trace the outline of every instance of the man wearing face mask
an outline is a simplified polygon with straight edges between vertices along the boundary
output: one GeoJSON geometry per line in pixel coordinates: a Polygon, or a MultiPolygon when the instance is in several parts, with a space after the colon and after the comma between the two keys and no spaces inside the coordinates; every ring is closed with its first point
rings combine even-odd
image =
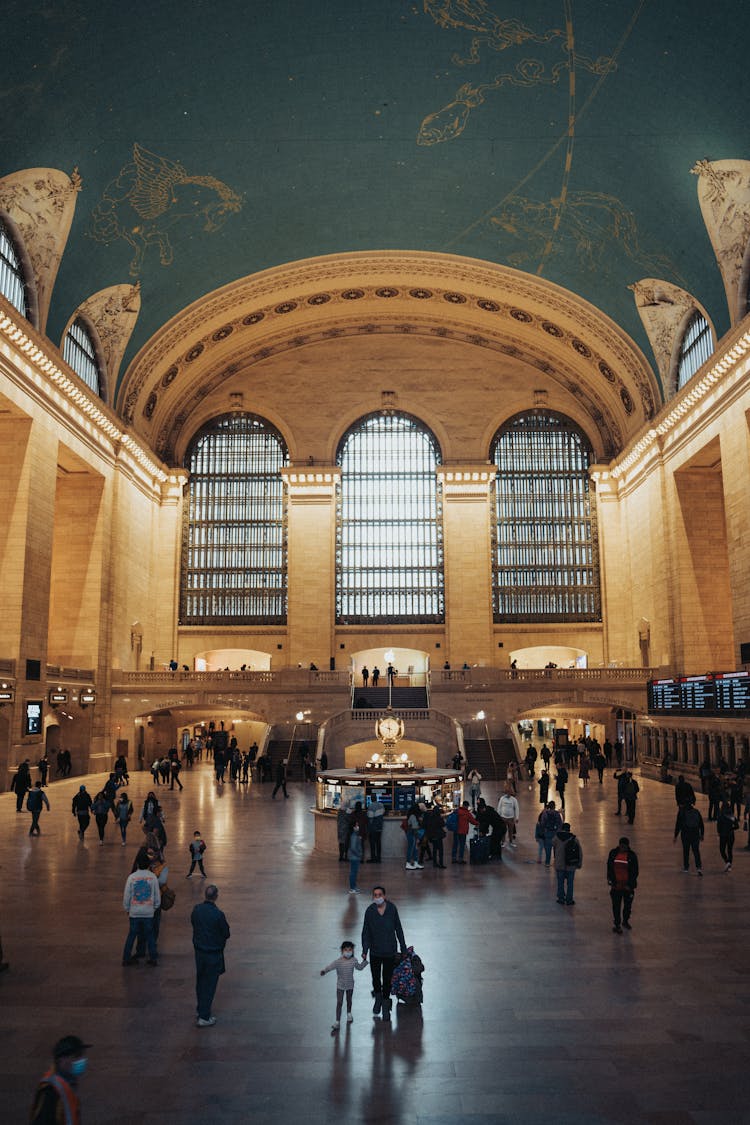
{"type": "Polygon", "coordinates": [[[77,1084],[86,1071],[88,1061],[85,1052],[90,1045],[84,1043],[78,1036],[67,1036],[58,1041],[53,1050],[53,1065],[40,1082],[30,1114],[30,1125],[79,1125],[81,1118],[80,1100],[77,1093],[77,1084]]]}
{"type": "Polygon", "coordinates": [[[372,902],[365,912],[362,933],[362,954],[365,959],[369,952],[373,987],[374,1004],[373,1015],[381,1014],[384,1021],[390,1021],[391,1004],[390,991],[397,950],[397,942],[402,954],[406,952],[406,943],[397,908],[392,902],[386,900],[384,886],[374,886],[372,894],[372,902]]]}

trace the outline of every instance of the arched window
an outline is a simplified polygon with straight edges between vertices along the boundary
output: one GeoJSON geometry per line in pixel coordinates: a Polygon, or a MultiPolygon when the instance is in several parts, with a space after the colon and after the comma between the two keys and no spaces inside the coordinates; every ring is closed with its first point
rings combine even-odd
{"type": "Polygon", "coordinates": [[[9,228],[5,221],[0,216],[0,293],[26,318],[29,314],[29,307],[24,269],[9,228]]]}
{"type": "Polygon", "coordinates": [[[287,587],[285,495],[280,470],[287,462],[287,449],[281,436],[266,420],[249,414],[235,414],[211,420],[192,440],[183,463],[190,473],[184,528],[180,619],[183,624],[282,624],[286,622],[287,587]]]}
{"type": "Polygon", "coordinates": [[[497,467],[495,535],[493,549],[493,609],[495,622],[543,621],[548,622],[597,621],[601,619],[594,497],[590,492],[588,470],[593,455],[586,438],[570,419],[552,412],[532,410],[515,416],[502,426],[493,439],[491,457],[497,467]]]}
{"type": "Polygon", "coordinates": [[[73,321],[66,333],[63,345],[63,357],[65,361],[97,396],[101,396],[102,373],[94,337],[83,319],[79,317],[73,321]]]}
{"type": "Polygon", "coordinates": [[[677,388],[681,389],[706,361],[713,354],[714,348],[710,325],[702,314],[696,310],[690,318],[683,337],[677,361],[677,388]]]}
{"type": "Polygon", "coordinates": [[[435,470],[441,460],[436,438],[416,419],[402,414],[373,414],[358,422],[342,439],[336,459],[341,469],[336,551],[336,621],[341,624],[380,623],[438,623],[444,621],[444,592],[441,506],[435,470]]]}

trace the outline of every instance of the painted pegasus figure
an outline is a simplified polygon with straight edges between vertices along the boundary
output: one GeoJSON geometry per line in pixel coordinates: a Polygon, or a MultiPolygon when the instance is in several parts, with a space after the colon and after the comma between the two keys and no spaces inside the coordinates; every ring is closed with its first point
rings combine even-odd
{"type": "Polygon", "coordinates": [[[221,181],[211,176],[190,176],[182,164],[157,155],[135,142],[133,150],[133,160],[124,166],[115,180],[108,184],[99,203],[93,211],[89,236],[106,244],[122,239],[130,245],[134,252],[129,269],[131,276],[140,276],[148,247],[158,247],[160,263],[164,266],[172,265],[174,254],[170,233],[174,228],[198,219],[206,233],[219,230],[230,214],[240,211],[243,198],[221,181]]]}

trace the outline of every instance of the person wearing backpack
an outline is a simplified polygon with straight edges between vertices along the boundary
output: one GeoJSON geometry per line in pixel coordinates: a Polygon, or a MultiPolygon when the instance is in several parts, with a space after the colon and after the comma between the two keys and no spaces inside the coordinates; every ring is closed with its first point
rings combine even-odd
{"type": "Polygon", "coordinates": [[[632,773],[628,773],[626,782],[623,792],[626,808],[626,812],[628,823],[632,825],[634,822],[636,810],[636,803],[638,798],[639,786],[632,773]]]}
{"type": "Polygon", "coordinates": [[[607,880],[610,890],[613,914],[613,932],[622,934],[622,928],[631,929],[630,920],[634,893],[637,885],[639,867],[637,855],[630,848],[628,837],[622,836],[619,841],[618,846],[610,851],[607,862],[607,880]]]}
{"type": "Polygon", "coordinates": [[[575,872],[582,867],[583,855],[579,839],[570,831],[570,825],[566,821],[553,840],[554,857],[557,880],[557,903],[574,906],[573,889],[575,872]]]}
{"type": "Polygon", "coordinates": [[[698,875],[702,877],[702,865],[700,851],[700,843],[703,839],[705,830],[703,819],[698,809],[693,804],[685,804],[679,807],[675,825],[674,840],[680,835],[683,849],[683,871],[688,873],[690,851],[692,850],[698,875]]]}
{"type": "Polygon", "coordinates": [[[549,801],[546,806],[540,818],[540,823],[543,831],[543,835],[545,859],[545,866],[550,866],[551,859],[554,841],[558,833],[563,828],[563,820],[561,814],[556,810],[554,801],[549,801]]]}

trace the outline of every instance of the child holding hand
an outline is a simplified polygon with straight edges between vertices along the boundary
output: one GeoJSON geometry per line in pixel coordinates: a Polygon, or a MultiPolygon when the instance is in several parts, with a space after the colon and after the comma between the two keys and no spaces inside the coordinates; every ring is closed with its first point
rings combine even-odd
{"type": "Polygon", "coordinates": [[[341,956],[319,972],[321,976],[336,969],[337,979],[336,990],[337,994],[336,1017],[331,1029],[333,1034],[339,1030],[344,997],[346,995],[347,1023],[351,1023],[353,1019],[352,1012],[352,1000],[354,985],[354,969],[363,970],[368,962],[365,954],[360,962],[357,962],[354,955],[354,943],[345,940],[340,946],[341,956]]]}

